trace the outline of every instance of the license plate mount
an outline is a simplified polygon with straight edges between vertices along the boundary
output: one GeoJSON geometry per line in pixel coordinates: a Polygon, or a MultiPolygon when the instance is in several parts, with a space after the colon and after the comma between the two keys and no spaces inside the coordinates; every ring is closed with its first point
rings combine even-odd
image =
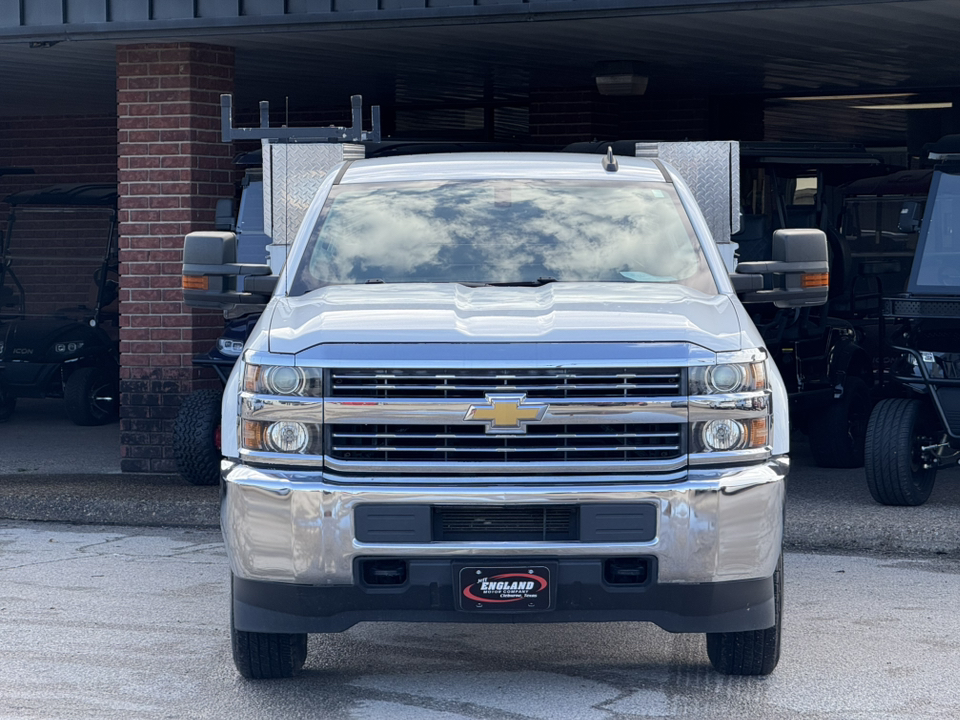
{"type": "Polygon", "coordinates": [[[464,611],[489,613],[498,612],[539,612],[552,610],[555,604],[551,568],[545,565],[531,564],[527,565],[493,566],[473,566],[461,567],[458,574],[458,594],[459,608],[464,611]]]}

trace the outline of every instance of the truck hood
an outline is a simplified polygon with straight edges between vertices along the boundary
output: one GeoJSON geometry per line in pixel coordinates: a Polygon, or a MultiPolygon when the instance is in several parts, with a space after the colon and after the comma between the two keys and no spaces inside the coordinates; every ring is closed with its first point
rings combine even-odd
{"type": "Polygon", "coordinates": [[[294,354],[320,344],[348,343],[480,343],[569,342],[689,342],[716,352],[741,349],[741,328],[733,301],[726,295],[707,295],[679,285],[643,283],[563,283],[535,287],[469,287],[457,284],[401,284],[328,286],[299,297],[276,298],[269,308],[269,348],[272,353],[294,354]]]}

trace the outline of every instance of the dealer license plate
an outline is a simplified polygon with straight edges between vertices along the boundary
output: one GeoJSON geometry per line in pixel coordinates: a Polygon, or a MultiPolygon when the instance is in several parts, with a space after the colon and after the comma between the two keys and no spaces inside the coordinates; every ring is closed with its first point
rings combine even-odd
{"type": "Polygon", "coordinates": [[[530,565],[502,567],[464,567],[459,570],[459,600],[461,609],[469,611],[491,611],[495,610],[513,612],[551,610],[553,595],[549,567],[530,565]]]}

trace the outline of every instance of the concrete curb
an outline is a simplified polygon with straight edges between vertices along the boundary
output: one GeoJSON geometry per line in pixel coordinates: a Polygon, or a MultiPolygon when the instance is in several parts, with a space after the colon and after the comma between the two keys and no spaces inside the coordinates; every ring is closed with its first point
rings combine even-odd
{"type": "Polygon", "coordinates": [[[198,487],[187,484],[177,476],[124,474],[67,474],[47,475],[25,474],[0,476],[0,519],[85,524],[102,524],[140,526],[179,526],[209,528],[219,528],[219,487],[198,487]]]}

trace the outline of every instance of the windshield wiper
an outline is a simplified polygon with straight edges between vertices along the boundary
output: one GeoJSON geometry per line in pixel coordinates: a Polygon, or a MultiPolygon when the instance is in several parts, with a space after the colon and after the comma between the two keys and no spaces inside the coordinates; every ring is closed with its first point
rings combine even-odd
{"type": "Polygon", "coordinates": [[[558,279],[551,277],[540,277],[535,280],[529,281],[502,282],[489,283],[489,285],[501,287],[539,287],[550,283],[559,282],[558,279]]]}

